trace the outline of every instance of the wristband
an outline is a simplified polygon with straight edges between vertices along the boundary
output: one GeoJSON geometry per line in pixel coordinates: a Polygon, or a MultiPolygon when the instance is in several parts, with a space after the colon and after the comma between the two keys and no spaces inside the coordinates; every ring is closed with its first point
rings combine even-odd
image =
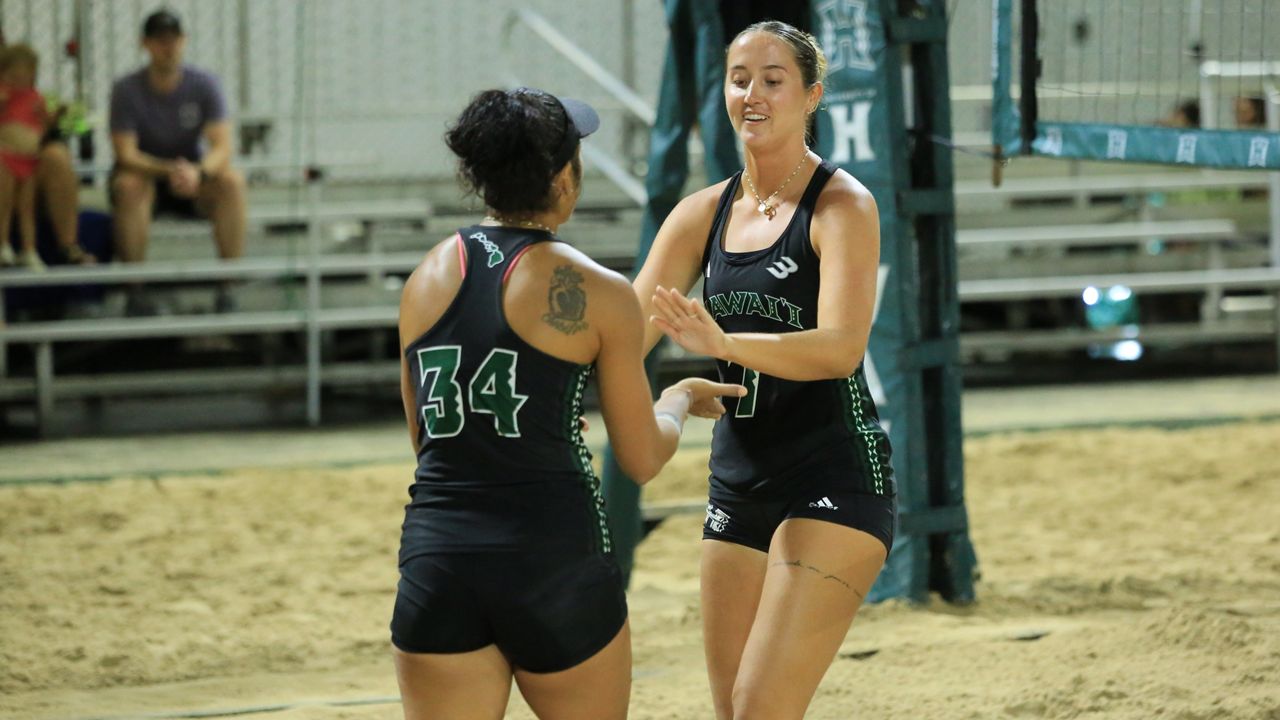
{"type": "Polygon", "coordinates": [[[682,433],[683,427],[683,421],[678,418],[675,414],[664,411],[655,412],[655,420],[659,421],[664,420],[668,421],[676,428],[678,433],[682,433]]]}
{"type": "Polygon", "coordinates": [[[673,392],[683,392],[691,403],[693,399],[693,392],[676,384],[667,387],[660,393],[660,397],[663,397],[667,394],[673,392]]]}

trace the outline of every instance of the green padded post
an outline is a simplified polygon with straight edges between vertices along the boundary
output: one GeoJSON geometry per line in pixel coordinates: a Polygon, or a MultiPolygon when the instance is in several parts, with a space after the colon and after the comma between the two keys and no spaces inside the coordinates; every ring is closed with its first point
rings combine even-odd
{"type": "MultiPolygon", "coordinates": [[[[682,197],[689,172],[687,146],[690,132],[697,124],[705,150],[705,169],[708,183],[718,182],[740,169],[733,131],[723,106],[723,56],[725,43],[717,0],[665,0],[665,10],[670,33],[654,126],[651,131],[646,188],[648,197],[635,267],[637,271],[643,265],[659,227],[682,197]]],[[[636,547],[643,534],[639,488],[620,470],[609,447],[605,447],[602,486],[616,557],[629,583],[636,547]]],[[[651,384],[656,376],[658,351],[647,357],[645,365],[651,384]]]]}

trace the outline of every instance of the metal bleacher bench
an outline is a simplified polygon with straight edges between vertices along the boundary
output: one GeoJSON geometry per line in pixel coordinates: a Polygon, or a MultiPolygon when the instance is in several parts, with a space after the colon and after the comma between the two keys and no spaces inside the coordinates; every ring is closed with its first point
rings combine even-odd
{"type": "MultiPolygon", "coordinates": [[[[8,344],[25,344],[35,346],[34,379],[29,382],[9,377],[4,365],[0,363],[0,400],[35,399],[38,430],[46,428],[55,398],[53,351],[56,343],[171,337],[302,332],[312,335],[324,330],[395,327],[398,307],[388,306],[325,309],[310,301],[296,310],[154,317],[129,317],[19,323],[0,327],[0,355],[8,344]]],[[[422,260],[422,251],[378,254],[349,253],[318,256],[313,263],[306,257],[155,262],[141,265],[74,267],[54,267],[42,275],[0,270],[0,288],[95,283],[117,285],[143,281],[169,283],[270,278],[303,280],[318,293],[321,278],[410,271],[422,260]]],[[[171,375],[159,382],[135,377],[86,377],[57,382],[57,396],[98,396],[151,385],[173,389],[187,380],[171,375]]],[[[322,377],[318,342],[308,342],[305,382],[309,398],[317,398],[322,377]]],[[[198,373],[189,378],[198,388],[208,383],[198,373]]]]}
{"type": "MultiPolygon", "coordinates": [[[[175,284],[262,279],[304,281],[307,287],[306,304],[297,310],[155,317],[129,317],[0,324],[0,401],[35,399],[37,429],[42,433],[47,426],[55,397],[95,396],[142,387],[173,388],[189,383],[196,388],[207,381],[200,372],[149,378],[135,376],[59,378],[55,388],[53,353],[55,344],[74,341],[103,341],[148,338],[303,332],[308,335],[306,368],[261,371],[257,376],[274,380],[302,378],[307,388],[309,420],[319,422],[319,386],[323,379],[364,377],[364,372],[322,373],[318,334],[321,330],[395,326],[396,307],[322,309],[318,290],[323,279],[340,276],[375,276],[391,272],[407,273],[421,261],[422,251],[386,253],[366,245],[367,253],[320,254],[320,226],[333,222],[360,222],[366,227],[384,221],[418,221],[428,224],[433,206],[425,199],[321,201],[313,189],[299,197],[301,202],[251,207],[246,215],[250,225],[301,224],[310,230],[308,250],[296,256],[248,258],[225,261],[216,259],[151,261],[145,264],[50,268],[47,273],[35,274],[13,270],[0,272],[0,321],[4,316],[4,289],[9,288],[95,284],[120,285],[139,283],[175,284]],[[9,377],[6,347],[15,344],[33,345],[35,351],[34,378],[28,380],[9,377]]],[[[211,231],[207,221],[167,221],[155,225],[152,232],[173,235],[211,231]]],[[[237,388],[253,384],[248,372],[239,374],[237,388]]],[[[229,377],[226,371],[211,371],[203,375],[229,377]]]]}
{"type": "Polygon", "coordinates": [[[957,231],[957,246],[961,249],[983,247],[1022,247],[1067,246],[1074,247],[1138,243],[1159,239],[1206,242],[1210,243],[1236,238],[1240,235],[1234,221],[1216,220],[1158,221],[1096,224],[1092,225],[1066,225],[972,229],[965,229],[957,231]]]}
{"type": "Polygon", "coordinates": [[[1206,190],[1211,189],[1266,189],[1268,181],[1266,174],[1246,171],[1183,171],[1142,174],[1119,173],[1111,175],[1085,175],[1058,177],[1008,179],[999,187],[992,186],[989,180],[966,180],[955,182],[956,197],[963,200],[1081,197],[1089,196],[1206,190]]]}
{"type": "Polygon", "coordinates": [[[306,305],[294,310],[83,319],[0,325],[0,402],[34,400],[37,432],[45,433],[57,398],[100,397],[162,391],[215,391],[226,388],[249,389],[300,385],[306,389],[309,421],[319,423],[319,392],[322,384],[363,384],[392,381],[399,377],[398,363],[371,363],[321,364],[319,332],[350,329],[395,329],[399,307],[390,304],[359,307],[323,308],[318,301],[319,285],[326,279],[342,277],[360,278],[391,273],[407,274],[422,261],[423,251],[386,253],[347,253],[287,258],[254,258],[235,260],[164,261],[124,266],[55,267],[42,275],[0,270],[0,300],[4,288],[79,284],[180,283],[262,279],[305,281],[309,289],[306,305]],[[184,371],[155,374],[131,373],[54,377],[54,349],[58,343],[282,333],[306,333],[305,366],[184,371]],[[30,345],[35,349],[33,378],[10,377],[4,360],[8,345],[30,345]]]}
{"type": "MultiPolygon", "coordinates": [[[[1102,273],[1084,275],[961,280],[957,289],[961,302],[1013,302],[1039,299],[1077,297],[1088,287],[1125,286],[1136,292],[1159,293],[1206,292],[1205,308],[1216,308],[1225,290],[1261,290],[1280,294],[1280,267],[1223,268],[1221,242],[1240,238],[1234,221],[1215,219],[1211,220],[1164,221],[959,230],[956,237],[959,250],[985,248],[1061,248],[1140,244],[1156,239],[1207,244],[1209,265],[1206,269],[1169,272],[1102,273]]],[[[1136,328],[1023,330],[964,333],[961,346],[967,350],[1024,351],[1063,350],[1085,347],[1094,343],[1138,339],[1151,344],[1179,345],[1274,338],[1280,352],[1280,302],[1276,302],[1272,319],[1216,324],[1217,312],[1205,312],[1199,323],[1147,324],[1136,328]]]]}
{"type": "MultiPolygon", "coordinates": [[[[1246,252],[1247,241],[1232,258],[1246,267],[1226,268],[1227,247],[1234,241],[1245,239],[1232,219],[1151,220],[1153,193],[1267,189],[1266,173],[1210,170],[1167,170],[1162,172],[1097,174],[1007,179],[1001,187],[993,187],[988,180],[960,180],[955,186],[956,197],[978,214],[997,212],[987,220],[997,226],[1017,216],[1020,201],[1070,199],[1081,210],[1097,197],[1129,196],[1135,199],[1141,221],[1088,224],[1057,223],[1032,226],[962,229],[957,232],[957,248],[968,276],[959,282],[958,293],[962,303],[989,302],[1013,304],[1034,300],[1079,297],[1087,287],[1125,286],[1138,293],[1205,293],[1199,322],[1147,324],[1132,327],[1097,329],[1071,328],[969,332],[961,336],[961,348],[972,351],[1034,351],[1078,349],[1094,344],[1135,338],[1151,344],[1180,345],[1274,338],[1280,348],[1280,267],[1255,267],[1256,256],[1246,252]],[[1113,255],[1103,260],[1064,256],[1072,250],[1126,245],[1136,249],[1156,240],[1198,245],[1204,249],[1205,268],[1169,271],[1161,267],[1187,260],[1160,262],[1143,254],[1113,255]],[[1273,317],[1223,321],[1220,310],[1223,293],[1234,289],[1272,293],[1273,317]],[[1114,257],[1116,265],[1132,267],[1132,272],[1090,272],[1091,263],[1111,263],[1114,257]],[[1019,260],[994,264],[983,259],[1005,260],[1014,249],[1026,252],[1019,260]]],[[[1232,212],[1219,204],[1213,212],[1232,212]]],[[[1044,210],[1027,216],[1046,217],[1044,210]]]]}

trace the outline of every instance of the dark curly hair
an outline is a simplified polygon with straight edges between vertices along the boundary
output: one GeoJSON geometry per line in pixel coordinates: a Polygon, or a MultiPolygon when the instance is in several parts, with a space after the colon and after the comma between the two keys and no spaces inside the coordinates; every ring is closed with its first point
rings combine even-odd
{"type": "MultiPolygon", "coordinates": [[[[554,96],[527,87],[509,91],[487,90],[476,95],[445,134],[446,144],[459,160],[459,176],[467,187],[483,200],[486,206],[499,213],[513,215],[545,211],[552,207],[556,199],[551,182],[564,164],[557,165],[554,156],[565,141],[565,132],[572,132],[572,126],[562,105],[554,96]]],[[[581,165],[576,153],[571,161],[575,178],[581,178],[581,165]]]]}

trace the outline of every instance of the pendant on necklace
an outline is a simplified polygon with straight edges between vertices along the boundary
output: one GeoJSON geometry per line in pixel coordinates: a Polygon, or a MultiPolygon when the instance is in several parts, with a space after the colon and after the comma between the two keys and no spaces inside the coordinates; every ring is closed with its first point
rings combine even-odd
{"type": "Polygon", "coordinates": [[[771,220],[776,215],[777,209],[765,202],[761,201],[756,210],[771,220]]]}

